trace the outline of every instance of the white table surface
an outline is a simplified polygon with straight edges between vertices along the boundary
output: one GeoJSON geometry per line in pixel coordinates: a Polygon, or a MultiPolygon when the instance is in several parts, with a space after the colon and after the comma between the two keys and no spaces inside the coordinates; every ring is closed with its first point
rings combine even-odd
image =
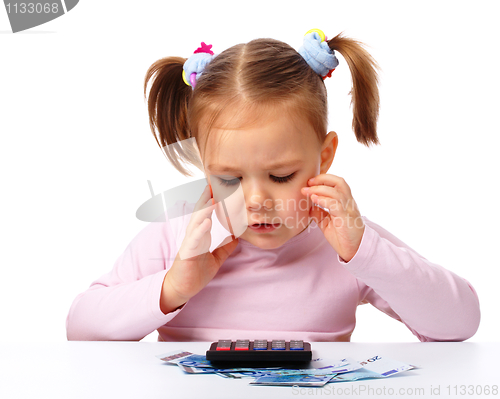
{"type": "Polygon", "coordinates": [[[486,397],[491,398],[500,397],[500,393],[493,395],[492,386],[500,387],[500,373],[496,370],[500,355],[500,343],[329,343],[323,342],[311,343],[314,357],[338,359],[345,357],[362,360],[377,354],[421,367],[384,379],[327,384],[322,388],[304,388],[255,386],[249,385],[250,379],[229,379],[214,375],[202,375],[186,374],[176,366],[166,364],[154,356],[181,348],[199,354],[205,354],[210,342],[183,342],[165,343],[143,342],[62,342],[58,343],[0,343],[0,399],[23,398],[174,398],[178,399],[187,398],[282,398],[325,397],[380,398],[395,396],[427,398],[453,397],[468,398],[486,397]],[[338,389],[347,389],[347,395],[339,393],[338,389]],[[487,385],[491,393],[485,395],[487,385]]]}

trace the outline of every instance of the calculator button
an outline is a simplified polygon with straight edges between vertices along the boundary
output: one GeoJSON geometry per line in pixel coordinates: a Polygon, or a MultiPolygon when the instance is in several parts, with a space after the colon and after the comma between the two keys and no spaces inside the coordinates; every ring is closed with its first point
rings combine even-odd
{"type": "Polygon", "coordinates": [[[304,350],[303,340],[291,340],[290,343],[290,350],[304,350]]]}
{"type": "Polygon", "coordinates": [[[274,350],[285,350],[286,347],[285,340],[273,340],[272,342],[271,349],[274,350]]]}
{"type": "Polygon", "coordinates": [[[267,350],[268,343],[267,345],[267,340],[255,340],[254,342],[253,349],[256,350],[267,350]]]}
{"type": "Polygon", "coordinates": [[[231,346],[232,341],[230,340],[219,340],[217,345],[216,350],[221,351],[221,350],[225,350],[229,351],[231,346]]]}
{"type": "Polygon", "coordinates": [[[234,350],[249,350],[249,340],[237,340],[235,346],[234,350]]]}

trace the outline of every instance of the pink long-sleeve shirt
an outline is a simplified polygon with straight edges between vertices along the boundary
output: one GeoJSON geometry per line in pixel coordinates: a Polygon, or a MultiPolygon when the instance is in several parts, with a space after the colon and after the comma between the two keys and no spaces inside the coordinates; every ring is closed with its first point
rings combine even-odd
{"type": "MultiPolygon", "coordinates": [[[[349,341],[355,326],[355,312],[358,305],[369,303],[388,315],[404,323],[420,341],[460,341],[470,338],[477,330],[480,319],[479,301],[476,292],[469,282],[441,266],[427,260],[383,228],[364,217],[365,229],[360,246],[355,256],[347,263],[340,258],[314,222],[306,229],[276,249],[262,249],[241,238],[235,250],[223,264],[212,281],[178,310],[165,314],[160,309],[160,298],[163,280],[177,253],[195,204],[177,202],[186,215],[166,222],[151,222],[141,230],[117,259],[112,270],[92,283],[88,289],[76,297],[67,316],[66,326],[68,340],[139,340],[155,330],[159,332],[159,341],[216,341],[220,339],[301,339],[309,341],[349,341]]],[[[223,240],[223,236],[214,231],[212,249],[223,240]]]]}

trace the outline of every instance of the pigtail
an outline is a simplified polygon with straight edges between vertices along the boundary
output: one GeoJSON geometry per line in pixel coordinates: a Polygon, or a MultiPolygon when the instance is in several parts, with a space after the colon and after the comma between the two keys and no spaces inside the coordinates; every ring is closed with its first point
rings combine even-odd
{"type": "Polygon", "coordinates": [[[149,80],[153,78],[152,84],[149,93],[148,102],[149,124],[155,138],[169,160],[177,170],[185,176],[193,176],[190,172],[182,166],[180,160],[202,168],[199,155],[191,141],[185,141],[181,144],[175,145],[170,144],[178,143],[191,137],[187,114],[189,102],[192,95],[192,88],[184,83],[182,78],[183,66],[186,59],[179,57],[168,57],[156,61],[147,71],[144,84],[144,95],[146,99],[146,91],[149,80]]]}
{"type": "Polygon", "coordinates": [[[344,37],[340,34],[328,41],[329,47],[333,50],[340,52],[346,61],[351,72],[353,86],[351,91],[353,110],[353,122],[352,126],[358,142],[368,146],[372,143],[379,144],[376,128],[379,110],[379,106],[378,79],[376,71],[378,67],[375,61],[367,51],[362,47],[361,43],[349,38],[344,37]]]}

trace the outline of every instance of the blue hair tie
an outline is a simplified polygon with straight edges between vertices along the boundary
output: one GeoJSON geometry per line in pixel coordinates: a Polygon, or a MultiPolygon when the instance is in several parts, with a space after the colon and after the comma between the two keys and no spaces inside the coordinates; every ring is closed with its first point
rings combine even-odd
{"type": "Polygon", "coordinates": [[[332,70],[338,66],[339,62],[333,50],[329,48],[328,44],[320,35],[317,30],[312,31],[314,32],[308,33],[304,36],[303,44],[298,51],[299,53],[313,70],[324,79],[324,78],[328,77],[332,70]]]}
{"type": "Polygon", "coordinates": [[[187,59],[183,66],[183,79],[186,84],[194,89],[197,81],[202,74],[205,68],[212,60],[215,56],[211,49],[212,45],[206,45],[203,41],[200,47],[195,50],[194,54],[187,59]]]}

